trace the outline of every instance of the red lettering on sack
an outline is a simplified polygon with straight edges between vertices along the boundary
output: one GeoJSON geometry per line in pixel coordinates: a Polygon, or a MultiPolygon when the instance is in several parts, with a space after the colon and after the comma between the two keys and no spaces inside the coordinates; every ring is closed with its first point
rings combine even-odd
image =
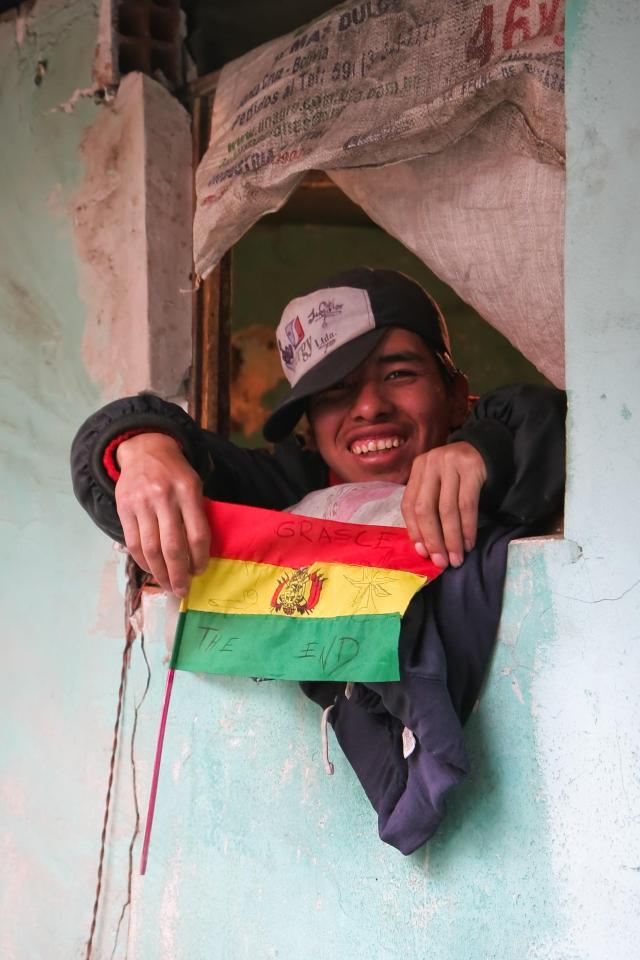
{"type": "Polygon", "coordinates": [[[554,43],[559,46],[564,46],[565,19],[564,9],[560,19],[559,30],[560,32],[554,36],[554,43]]]}
{"type": "Polygon", "coordinates": [[[466,45],[465,52],[467,62],[477,59],[480,65],[486,64],[492,57],[494,50],[493,34],[494,14],[494,4],[484,5],[476,29],[466,45]]]}
{"type": "Polygon", "coordinates": [[[540,16],[540,26],[538,34],[544,36],[549,36],[553,33],[554,29],[555,18],[559,8],[560,0],[552,0],[549,4],[544,0],[538,4],[540,16]]]}
{"type": "Polygon", "coordinates": [[[513,48],[514,44],[514,34],[520,33],[522,42],[528,41],[531,37],[528,18],[525,16],[521,16],[514,18],[515,14],[518,9],[528,9],[530,4],[530,0],[512,0],[507,10],[503,35],[503,48],[505,51],[513,48]]]}
{"type": "MultiPolygon", "coordinates": [[[[494,20],[494,3],[484,4],[475,30],[465,46],[466,61],[478,60],[480,66],[485,65],[492,58],[495,48],[493,36],[494,20]]],[[[531,8],[531,0],[511,0],[506,12],[502,40],[503,51],[507,51],[520,44],[525,43],[532,38],[532,29],[529,16],[521,13],[531,8]]],[[[563,46],[564,17],[558,27],[556,21],[560,6],[560,0],[538,0],[539,26],[535,36],[553,36],[554,44],[563,46]]]]}

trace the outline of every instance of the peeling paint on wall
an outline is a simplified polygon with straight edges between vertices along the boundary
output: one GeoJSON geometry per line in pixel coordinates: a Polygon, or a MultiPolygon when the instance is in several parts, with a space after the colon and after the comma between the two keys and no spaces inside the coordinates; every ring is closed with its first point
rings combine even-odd
{"type": "Polygon", "coordinates": [[[114,102],[104,108],[81,145],[86,172],[84,181],[73,200],[76,245],[82,264],[82,294],[89,310],[83,349],[86,366],[107,399],[149,388],[169,397],[180,396],[191,359],[191,145],[188,118],[183,108],[158,84],[140,74],[129,74],[121,84],[114,102]]]}
{"type": "Polygon", "coordinates": [[[33,8],[38,0],[27,0],[24,2],[20,3],[15,13],[15,37],[18,48],[21,48],[24,42],[29,23],[33,8]]]}
{"type": "MultiPolygon", "coordinates": [[[[93,101],[80,102],[72,116],[53,109],[91,81],[91,60],[96,32],[94,5],[83,0],[43,0],[20,7],[18,17],[0,17],[0,169],[0,334],[1,484],[3,492],[1,563],[4,573],[2,601],[4,664],[0,679],[4,734],[0,748],[0,838],[3,866],[0,887],[0,955],[8,959],[81,956],[90,918],[121,648],[121,623],[115,635],[109,634],[110,618],[97,625],[96,596],[112,547],[94,531],[73,500],[69,481],[68,450],[77,425],[100,401],[79,356],[83,317],[67,202],[81,175],[78,151],[82,135],[97,116],[93,101]]],[[[114,583],[110,596],[114,611],[122,608],[114,583]]],[[[113,917],[108,904],[103,920],[109,929],[113,917]]],[[[111,856],[116,863],[120,854],[116,839],[111,856]]]]}
{"type": "Polygon", "coordinates": [[[115,22],[116,12],[114,8],[114,0],[100,0],[97,41],[94,56],[92,71],[94,82],[99,88],[106,88],[116,83],[119,78],[116,59],[117,55],[117,49],[115,29],[115,22]]]}

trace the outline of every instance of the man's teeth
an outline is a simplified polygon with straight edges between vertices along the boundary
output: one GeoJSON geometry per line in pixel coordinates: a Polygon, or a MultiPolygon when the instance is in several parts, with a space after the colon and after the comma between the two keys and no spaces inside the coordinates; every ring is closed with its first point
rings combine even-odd
{"type": "Polygon", "coordinates": [[[372,452],[378,452],[399,447],[403,441],[397,437],[389,438],[365,441],[356,441],[351,446],[351,452],[358,455],[365,454],[372,452]]]}

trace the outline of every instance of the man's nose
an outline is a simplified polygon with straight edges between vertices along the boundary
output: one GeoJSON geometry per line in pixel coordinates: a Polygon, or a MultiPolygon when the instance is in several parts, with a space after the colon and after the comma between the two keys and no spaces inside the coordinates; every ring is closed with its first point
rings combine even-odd
{"type": "Polygon", "coordinates": [[[350,413],[353,419],[361,420],[374,421],[388,415],[393,407],[383,383],[375,380],[361,382],[353,396],[350,413]]]}

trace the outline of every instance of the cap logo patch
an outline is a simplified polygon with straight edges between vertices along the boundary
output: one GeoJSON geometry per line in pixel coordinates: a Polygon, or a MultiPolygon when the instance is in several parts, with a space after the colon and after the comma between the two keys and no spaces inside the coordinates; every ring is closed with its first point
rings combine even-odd
{"type": "Polygon", "coordinates": [[[328,321],[342,314],[343,304],[333,300],[328,300],[319,302],[317,307],[313,307],[307,318],[310,324],[321,320],[323,329],[327,327],[328,321]]]}
{"type": "Polygon", "coordinates": [[[302,341],[304,338],[304,330],[301,322],[299,316],[295,316],[290,322],[286,324],[285,331],[291,347],[295,349],[302,341]]]}
{"type": "Polygon", "coordinates": [[[277,330],[276,335],[285,374],[292,386],[335,349],[374,328],[375,322],[368,293],[363,289],[347,287],[320,290],[292,301],[286,307],[277,330]]]}

